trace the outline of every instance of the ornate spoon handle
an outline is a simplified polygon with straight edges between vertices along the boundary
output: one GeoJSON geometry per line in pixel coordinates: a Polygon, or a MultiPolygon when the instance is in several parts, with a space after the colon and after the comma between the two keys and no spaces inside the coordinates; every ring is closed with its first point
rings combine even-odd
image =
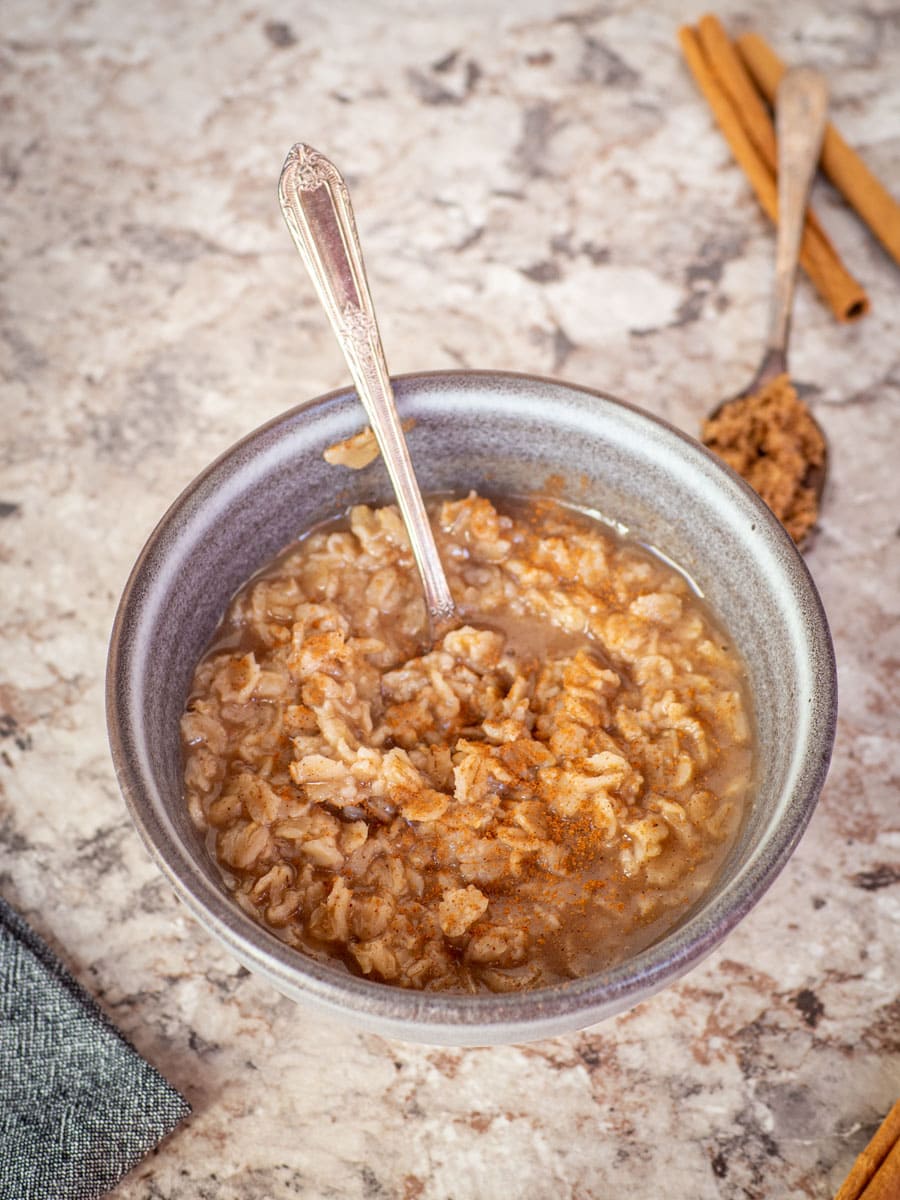
{"type": "Polygon", "coordinates": [[[283,167],[279,184],[279,199],[289,229],[331,323],[374,432],[392,482],[422,580],[433,637],[456,619],[456,610],[429,523],[397,413],[366,274],[348,189],[336,166],[309,146],[299,142],[292,148],[283,167]]]}

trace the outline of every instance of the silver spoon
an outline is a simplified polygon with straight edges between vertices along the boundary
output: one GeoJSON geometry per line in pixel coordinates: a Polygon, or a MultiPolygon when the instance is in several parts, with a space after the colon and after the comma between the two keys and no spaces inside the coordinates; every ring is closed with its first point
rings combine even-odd
{"type": "Polygon", "coordinates": [[[369,288],[348,189],[338,170],[329,160],[306,144],[296,143],[288,155],[279,180],[279,198],[287,225],[332,325],[373,430],[390,477],[421,576],[432,641],[460,623],[422,499],[397,411],[369,288]]]}
{"type": "MultiPolygon", "coordinates": [[[[718,416],[727,405],[761,391],[764,386],[787,371],[787,354],[796,277],[800,253],[807,200],[818,162],[827,119],[828,96],[826,82],[819,72],[799,66],[785,73],[777,89],[776,104],[778,214],[774,281],[766,346],[759,368],[748,385],[735,396],[720,403],[709,415],[709,420],[718,416]]],[[[821,429],[810,414],[826,445],[826,456],[821,466],[813,467],[806,481],[814,490],[817,500],[821,499],[827,468],[827,444],[821,429]]]]}

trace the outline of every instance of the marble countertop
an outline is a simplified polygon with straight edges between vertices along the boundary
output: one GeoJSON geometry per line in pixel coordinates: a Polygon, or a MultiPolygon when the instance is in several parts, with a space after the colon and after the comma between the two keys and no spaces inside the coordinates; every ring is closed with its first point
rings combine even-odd
{"type": "MultiPolygon", "coordinates": [[[[184,4],[9,0],[3,47],[3,422],[0,488],[0,891],[51,942],[134,1044],[190,1098],[195,1115],[116,1189],[118,1198],[256,1200],[307,1197],[421,1200],[668,1195],[693,1198],[831,1195],[900,1088],[900,834],[896,769],[900,512],[898,445],[900,271],[824,183],[815,196],[825,226],[872,298],[873,313],[855,326],[838,326],[804,280],[799,286],[791,367],[833,446],[831,483],[819,534],[807,558],[831,619],[840,670],[841,720],[830,778],[811,826],[780,880],[722,948],[675,987],[588,1032],[526,1046],[468,1050],[413,1047],[347,1031],[295,1006],[240,967],[184,913],[131,827],[110,766],[102,705],[106,645],[117,599],[140,546],[171,499],[212,458],[251,428],[301,399],[344,384],[347,374],[284,228],[273,190],[286,149],[301,137],[328,152],[347,170],[393,372],[474,365],[550,374],[622,394],[694,433],[705,410],[748,380],[762,345],[773,236],[678,56],[675,36],[685,5],[518,0],[516,4],[314,1],[270,7],[210,0],[184,4]]],[[[760,0],[752,19],[789,61],[808,60],[828,73],[836,122],[896,195],[900,190],[900,27],[891,1],[760,0]]],[[[748,28],[747,7],[728,0],[719,11],[733,33],[748,28]]]]}

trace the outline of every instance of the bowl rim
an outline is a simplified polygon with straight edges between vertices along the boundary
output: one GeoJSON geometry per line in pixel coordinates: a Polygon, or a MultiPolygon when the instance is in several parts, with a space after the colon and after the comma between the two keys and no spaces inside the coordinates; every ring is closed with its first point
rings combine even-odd
{"type": "Polygon", "coordinates": [[[810,602],[809,636],[816,646],[812,667],[815,684],[806,755],[795,796],[765,839],[766,855],[756,852],[716,899],[648,947],[615,967],[571,981],[526,991],[498,994],[413,991],[365,979],[300,953],[251,918],[205,875],[195,858],[160,817],[137,747],[139,740],[127,704],[119,702],[136,657],[129,627],[133,607],[140,613],[140,582],[173,521],[236,456],[307,411],[356,397],[351,385],[302,401],[255,428],[226,449],[184,487],[153,528],[130,572],[111,629],[106,676],[106,713],[110,748],[118,782],[132,819],[148,851],[187,908],[245,966],[269,980],[285,994],[374,1031],[410,1040],[467,1044],[530,1039],[584,1027],[640,1001],[698,964],[733,930],[779,876],[810,821],[829,767],[837,720],[837,681],[834,651],[824,607],[806,563],[775,516],[739,475],[683,430],[647,410],[602,390],[535,374],[495,370],[464,369],[415,372],[392,377],[392,383],[409,395],[435,382],[478,384],[490,389],[500,384],[544,387],[601,400],[673,435],[692,456],[702,455],[751,506],[770,537],[780,541],[810,602]]]}

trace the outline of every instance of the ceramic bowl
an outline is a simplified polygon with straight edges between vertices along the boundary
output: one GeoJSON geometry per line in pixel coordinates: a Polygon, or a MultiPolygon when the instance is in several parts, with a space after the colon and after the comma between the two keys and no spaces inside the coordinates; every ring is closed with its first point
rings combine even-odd
{"type": "Polygon", "coordinates": [[[415,420],[408,440],[422,489],[432,493],[476,489],[497,496],[547,491],[625,525],[632,536],[663,551],[691,576],[748,662],[757,717],[758,781],[755,799],[737,842],[713,886],[675,929],[622,965],[572,982],[517,994],[473,995],[416,992],[376,983],[304,957],[251,920],[228,896],[182,802],[179,724],[193,670],[235,590],[301,531],[354,502],[388,503],[391,490],[380,459],[359,473],[326,465],[324,448],[358,431],[366,421],[354,392],[347,390],[304,403],[249,435],[205,471],[174,503],[151,536],[127,583],[112,633],[107,686],[108,722],[115,766],[131,815],[151,853],[188,909],[237,959],[291,998],[380,1034],[408,1040],[464,1045],[524,1041],[586,1027],[639,1002],[695,965],[750,911],[782,869],[809,821],[828,767],[836,713],[835,668],[826,617],[804,562],[770,511],[742,481],[696,442],[645,412],[600,393],[534,377],[476,372],[415,375],[395,381],[402,418],[415,420]]]}

